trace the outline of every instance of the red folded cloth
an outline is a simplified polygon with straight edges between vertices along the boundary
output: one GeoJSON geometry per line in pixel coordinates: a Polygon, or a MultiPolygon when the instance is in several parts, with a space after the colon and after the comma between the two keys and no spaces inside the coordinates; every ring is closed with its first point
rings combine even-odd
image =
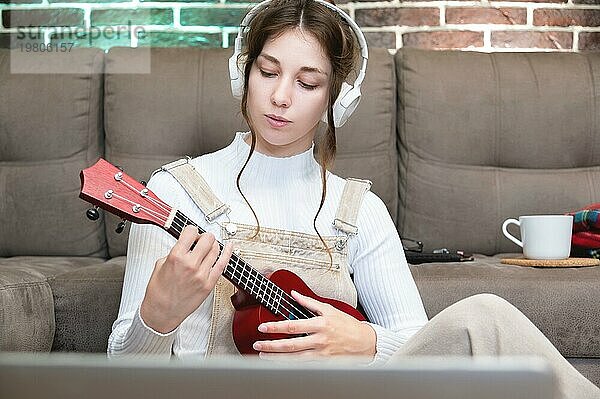
{"type": "Polygon", "coordinates": [[[572,246],[587,249],[595,249],[600,248],[600,203],[594,203],[576,211],[567,214],[573,216],[573,225],[572,246]]]}
{"type": "Polygon", "coordinates": [[[584,248],[589,249],[595,249],[600,248],[600,233],[598,232],[586,231],[581,232],[573,233],[572,238],[572,246],[584,248]]]}

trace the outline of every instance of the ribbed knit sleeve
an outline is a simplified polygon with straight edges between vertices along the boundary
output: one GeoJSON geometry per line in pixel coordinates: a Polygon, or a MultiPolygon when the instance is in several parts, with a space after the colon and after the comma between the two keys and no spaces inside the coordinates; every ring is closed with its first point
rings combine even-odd
{"type": "Polygon", "coordinates": [[[166,255],[159,244],[163,234],[159,234],[148,226],[133,225],[130,231],[127,262],[125,273],[124,283],[118,319],[113,326],[113,330],[110,336],[107,349],[109,356],[138,353],[171,355],[171,348],[175,338],[176,330],[166,334],[159,333],[146,326],[139,313],[139,308],[144,296],[146,287],[152,273],[154,264],[151,260],[160,258],[166,255]]]}
{"type": "Polygon", "coordinates": [[[385,204],[373,192],[368,192],[360,209],[357,224],[359,228],[355,250],[355,256],[351,264],[354,274],[354,281],[359,295],[359,299],[377,335],[375,363],[384,362],[428,321],[421,298],[407,263],[399,236],[385,204]]]}
{"type": "MultiPolygon", "coordinates": [[[[153,330],[145,324],[140,315],[140,306],[145,294],[146,288],[152,274],[156,260],[166,256],[176,241],[158,226],[132,224],[129,235],[127,258],[124,281],[118,319],[114,323],[112,332],[109,338],[107,351],[109,356],[113,357],[123,354],[146,354],[171,356],[172,346],[177,333],[176,329],[167,334],[162,334],[153,330]]],[[[148,187],[162,198],[170,194],[164,191],[168,186],[164,176],[149,180],[148,187]]]]}

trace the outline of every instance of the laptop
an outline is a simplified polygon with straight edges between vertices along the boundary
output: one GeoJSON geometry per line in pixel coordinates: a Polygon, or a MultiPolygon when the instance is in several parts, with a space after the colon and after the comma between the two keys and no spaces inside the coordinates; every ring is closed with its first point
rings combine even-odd
{"type": "Polygon", "coordinates": [[[549,399],[555,398],[555,378],[547,363],[537,358],[409,358],[389,363],[381,367],[363,367],[344,360],[313,363],[270,362],[258,359],[204,359],[196,361],[168,360],[149,357],[137,358],[107,359],[104,354],[42,353],[0,353],[0,399],[115,399],[119,398],[138,399],[188,399],[304,399],[308,398],[339,399],[549,399]]]}

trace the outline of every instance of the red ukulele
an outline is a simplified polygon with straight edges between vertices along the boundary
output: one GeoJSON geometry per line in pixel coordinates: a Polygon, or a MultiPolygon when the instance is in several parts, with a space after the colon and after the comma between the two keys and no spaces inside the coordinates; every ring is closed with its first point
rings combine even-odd
{"type": "MultiPolygon", "coordinates": [[[[287,334],[261,334],[256,328],[263,322],[312,318],[316,315],[296,302],[290,294],[293,289],[304,295],[329,304],[361,321],[365,320],[364,316],[353,307],[341,301],[317,296],[296,274],[286,270],[278,270],[265,277],[239,256],[233,253],[222,275],[237,287],[239,291],[231,297],[235,310],[232,332],[235,344],[241,354],[258,354],[252,347],[253,343],[259,340],[289,338],[287,334]]],[[[141,224],[154,224],[164,229],[177,239],[186,225],[196,226],[200,233],[206,232],[178,210],[169,206],[143,185],[102,158],[95,165],[81,171],[81,198],[124,219],[141,224]]],[[[221,252],[224,246],[219,243],[221,252]]]]}

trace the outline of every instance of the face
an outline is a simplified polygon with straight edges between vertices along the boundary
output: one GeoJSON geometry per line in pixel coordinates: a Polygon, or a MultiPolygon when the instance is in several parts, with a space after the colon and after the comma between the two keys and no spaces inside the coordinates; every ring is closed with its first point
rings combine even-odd
{"type": "Polygon", "coordinates": [[[329,82],[331,78],[331,66],[322,47],[313,35],[297,28],[285,32],[276,38],[267,40],[260,54],[252,66],[248,83],[247,110],[257,137],[256,150],[267,155],[282,157],[298,154],[310,148],[318,123],[327,108],[329,92],[329,82]]]}

